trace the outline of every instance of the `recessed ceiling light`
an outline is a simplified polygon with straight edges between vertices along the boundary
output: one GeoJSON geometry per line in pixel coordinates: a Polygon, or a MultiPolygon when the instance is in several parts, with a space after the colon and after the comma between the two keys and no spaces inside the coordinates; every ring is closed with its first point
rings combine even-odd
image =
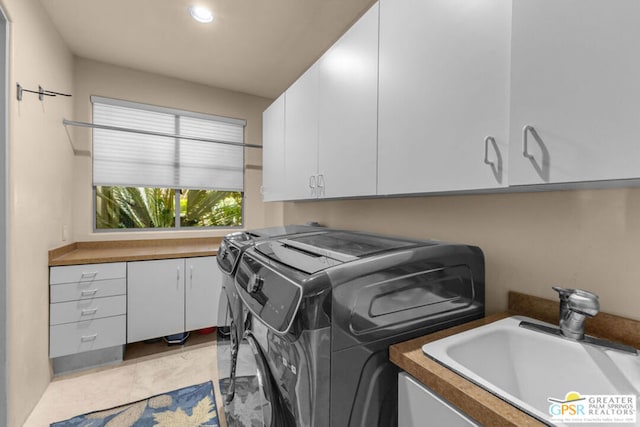
{"type": "Polygon", "coordinates": [[[213,21],[213,16],[212,12],[208,9],[204,7],[200,6],[190,6],[189,11],[190,15],[197,21],[203,23],[209,23],[213,21]]]}

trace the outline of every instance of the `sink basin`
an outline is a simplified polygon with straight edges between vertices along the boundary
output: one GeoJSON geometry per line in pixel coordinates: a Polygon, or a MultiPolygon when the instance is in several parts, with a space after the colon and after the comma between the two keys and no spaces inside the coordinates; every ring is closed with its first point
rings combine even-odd
{"type": "MultiPolygon", "coordinates": [[[[424,345],[422,349],[426,355],[499,397],[547,424],[558,425],[577,421],[576,416],[585,416],[581,425],[603,425],[583,422],[600,417],[614,417],[633,416],[629,404],[640,410],[640,356],[615,350],[574,341],[528,329],[519,326],[521,321],[554,327],[546,323],[522,316],[513,316],[424,345]],[[625,406],[620,406],[625,412],[609,413],[611,401],[604,402],[605,407],[590,406],[590,396],[627,396],[626,400],[618,400],[625,406]],[[570,413],[571,404],[583,407],[577,410],[582,414],[570,413]],[[567,405],[563,414],[560,408],[562,404],[567,405]]],[[[636,416],[636,426],[640,426],[640,416],[636,416]]],[[[623,425],[635,425],[631,422],[623,425]]]]}

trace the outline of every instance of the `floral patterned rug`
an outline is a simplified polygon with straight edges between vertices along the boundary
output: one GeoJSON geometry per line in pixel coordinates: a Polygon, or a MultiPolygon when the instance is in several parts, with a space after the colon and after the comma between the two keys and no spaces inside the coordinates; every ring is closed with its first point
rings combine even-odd
{"type": "Polygon", "coordinates": [[[197,427],[202,426],[219,427],[217,411],[212,382],[203,383],[184,388],[118,407],[77,416],[68,420],[52,423],[50,427],[123,427],[127,426],[140,427],[154,426],[159,427],[197,427]]]}

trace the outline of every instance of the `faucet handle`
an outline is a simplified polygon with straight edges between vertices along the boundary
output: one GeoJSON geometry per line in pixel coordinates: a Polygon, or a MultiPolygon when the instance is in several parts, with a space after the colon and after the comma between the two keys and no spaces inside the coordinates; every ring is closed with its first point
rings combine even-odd
{"type": "Polygon", "coordinates": [[[554,286],[553,289],[559,293],[560,301],[560,328],[562,335],[575,340],[584,340],[584,322],[587,317],[594,317],[599,311],[599,300],[597,295],[591,292],[579,289],[569,289],[554,286]]]}
{"type": "Polygon", "coordinates": [[[599,311],[599,299],[597,295],[591,292],[585,290],[559,287],[553,286],[552,288],[559,294],[560,300],[560,317],[562,318],[568,315],[569,310],[570,311],[578,313],[588,317],[594,317],[599,311]]]}
{"type": "Polygon", "coordinates": [[[600,308],[598,295],[588,291],[576,289],[575,292],[570,295],[568,299],[568,309],[588,317],[593,317],[598,313],[600,308]]]}
{"type": "Polygon", "coordinates": [[[576,289],[568,288],[564,288],[556,286],[552,286],[552,289],[558,292],[559,296],[561,300],[566,301],[569,297],[572,294],[576,292],[576,289]]]}

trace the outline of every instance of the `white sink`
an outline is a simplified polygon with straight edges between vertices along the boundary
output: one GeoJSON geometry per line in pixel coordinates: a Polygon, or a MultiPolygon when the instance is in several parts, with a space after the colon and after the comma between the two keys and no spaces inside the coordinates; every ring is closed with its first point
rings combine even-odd
{"type": "MultiPolygon", "coordinates": [[[[571,413],[566,411],[564,420],[559,415],[554,418],[550,412],[554,400],[563,401],[578,395],[567,396],[571,391],[583,397],[587,395],[632,395],[636,408],[640,410],[640,356],[606,348],[582,343],[519,327],[521,321],[553,326],[527,317],[513,316],[424,345],[422,349],[426,355],[501,398],[548,424],[561,425],[565,422],[577,422],[571,413]]],[[[640,426],[640,415],[636,415],[636,423],[620,424],[627,426],[640,426]]],[[[587,405],[587,400],[572,402],[577,405],[587,405]]],[[[589,417],[606,415],[592,413],[589,417]]],[[[604,425],[584,423],[580,425],[604,425]]],[[[585,409],[593,409],[592,405],[585,409]]]]}

